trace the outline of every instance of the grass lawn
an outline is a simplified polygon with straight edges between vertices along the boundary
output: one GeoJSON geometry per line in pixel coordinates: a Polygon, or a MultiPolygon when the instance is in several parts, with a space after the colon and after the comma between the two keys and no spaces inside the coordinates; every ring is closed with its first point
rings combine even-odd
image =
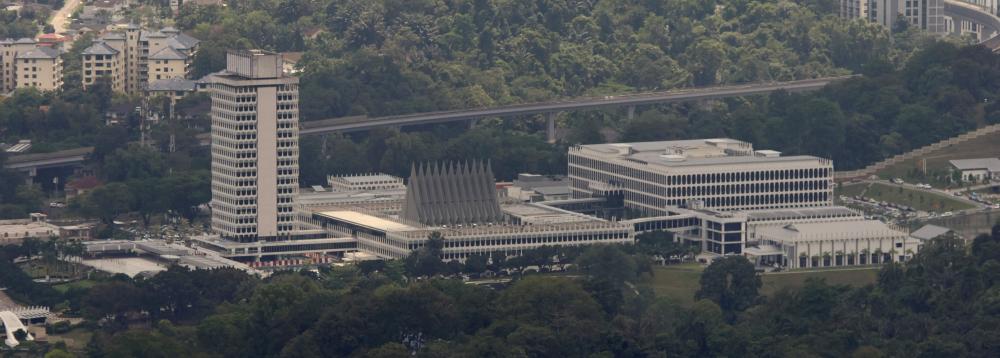
{"type": "MultiPolygon", "coordinates": [[[[859,269],[831,269],[811,271],[792,271],[762,275],[763,285],[761,289],[761,294],[770,295],[784,288],[797,289],[803,286],[807,278],[814,277],[825,279],[830,284],[860,286],[876,282],[878,267],[859,269]]],[[[654,266],[654,276],[644,283],[652,288],[658,297],[665,297],[687,308],[695,302],[694,295],[700,286],[699,281],[703,268],[700,264],[691,263],[682,265],[660,266],[654,266]]]]}
{"type": "Polygon", "coordinates": [[[75,328],[66,333],[58,334],[51,334],[47,336],[49,343],[53,344],[57,342],[65,342],[67,349],[72,352],[83,352],[85,349],[93,334],[90,330],[83,328],[75,328]]]}
{"type": "Polygon", "coordinates": [[[943,194],[939,194],[905,188],[900,186],[880,183],[873,183],[871,184],[857,184],[840,187],[836,192],[836,195],[854,196],[863,194],[865,197],[880,201],[890,202],[915,208],[916,210],[941,212],[962,210],[972,208],[973,206],[943,194]]]}
{"type": "Polygon", "coordinates": [[[923,157],[926,161],[927,167],[927,174],[925,175],[919,170],[920,158],[901,162],[877,172],[878,176],[887,179],[899,177],[910,183],[927,183],[937,187],[946,187],[951,184],[948,180],[948,172],[950,167],[949,160],[954,159],[984,158],[1000,156],[1000,133],[993,133],[970,141],[938,150],[923,157]]]}
{"type": "Polygon", "coordinates": [[[82,280],[68,283],[53,285],[52,287],[61,293],[65,293],[67,291],[71,288],[75,287],[84,288],[89,288],[96,285],[96,281],[90,280],[82,280]]]}
{"type": "Polygon", "coordinates": [[[699,281],[703,268],[701,264],[693,263],[665,266],[654,266],[653,273],[653,277],[647,280],[646,284],[652,288],[657,297],[666,297],[683,306],[690,306],[695,302],[694,295],[700,286],[699,281]]]}

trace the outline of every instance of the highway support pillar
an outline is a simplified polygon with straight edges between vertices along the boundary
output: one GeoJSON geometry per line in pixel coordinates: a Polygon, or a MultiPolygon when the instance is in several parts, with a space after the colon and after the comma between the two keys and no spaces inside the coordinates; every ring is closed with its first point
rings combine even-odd
{"type": "Polygon", "coordinates": [[[556,112],[551,112],[546,114],[547,126],[547,139],[548,143],[556,143],[555,126],[555,118],[557,114],[556,112]]]}
{"type": "Polygon", "coordinates": [[[627,107],[627,119],[631,121],[632,120],[634,119],[635,113],[635,106],[633,105],[627,107]]]}
{"type": "Polygon", "coordinates": [[[26,178],[26,185],[31,186],[34,182],[37,175],[37,167],[32,167],[28,170],[27,174],[28,174],[26,178]]]}

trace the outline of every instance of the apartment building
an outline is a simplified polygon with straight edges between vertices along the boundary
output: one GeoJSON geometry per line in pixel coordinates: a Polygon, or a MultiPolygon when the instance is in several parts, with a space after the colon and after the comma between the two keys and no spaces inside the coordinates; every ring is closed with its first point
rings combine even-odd
{"type": "Polygon", "coordinates": [[[182,33],[175,28],[167,27],[156,31],[144,30],[133,24],[128,26],[121,32],[107,33],[82,53],[82,80],[84,88],[92,85],[102,77],[109,81],[114,91],[132,94],[139,94],[146,90],[150,83],[160,80],[178,77],[187,79],[192,59],[200,41],[182,33]]]}
{"type": "Polygon", "coordinates": [[[33,39],[23,38],[18,40],[6,39],[0,39],[0,93],[6,93],[19,88],[33,87],[45,91],[58,90],[62,85],[62,61],[60,57],[60,51],[49,46],[41,45],[33,39]]]}
{"type": "Polygon", "coordinates": [[[53,91],[62,88],[62,63],[59,50],[48,47],[38,47],[23,53],[19,54],[15,60],[17,87],[22,88],[33,87],[43,91],[53,91]]]}
{"type": "Polygon", "coordinates": [[[909,25],[932,33],[946,33],[947,29],[945,21],[943,0],[841,0],[839,10],[841,18],[854,19],[862,19],[882,25],[890,29],[902,18],[906,20],[909,25]]]}

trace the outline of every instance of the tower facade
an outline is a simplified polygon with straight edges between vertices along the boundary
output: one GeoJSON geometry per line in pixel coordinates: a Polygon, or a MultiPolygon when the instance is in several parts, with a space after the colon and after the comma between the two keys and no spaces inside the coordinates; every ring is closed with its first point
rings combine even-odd
{"type": "Polygon", "coordinates": [[[283,76],[281,55],[258,50],[246,51],[232,51],[227,54],[227,70],[213,76],[210,84],[212,101],[212,229],[224,238],[241,242],[266,241],[286,238],[298,229],[294,209],[298,188],[298,159],[299,155],[298,134],[298,78],[283,76]]]}

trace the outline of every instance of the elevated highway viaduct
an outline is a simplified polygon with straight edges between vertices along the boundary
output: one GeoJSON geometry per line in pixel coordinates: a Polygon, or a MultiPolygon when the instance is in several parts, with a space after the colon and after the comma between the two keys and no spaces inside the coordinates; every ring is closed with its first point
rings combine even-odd
{"type": "MultiPolygon", "coordinates": [[[[588,110],[627,107],[629,118],[633,117],[635,106],[668,103],[716,99],[764,94],[781,90],[793,92],[817,90],[833,82],[845,80],[854,76],[839,76],[784,82],[771,82],[720,86],[631,94],[572,98],[545,102],[472,109],[445,111],[378,117],[356,116],[304,122],[300,122],[300,135],[310,135],[365,131],[383,127],[396,127],[472,120],[484,118],[511,118],[542,114],[547,116],[547,137],[551,143],[555,140],[555,114],[565,111],[588,110]]],[[[82,164],[88,155],[93,152],[92,146],[49,153],[14,155],[8,158],[5,168],[19,170],[34,176],[38,169],[63,166],[74,166],[82,164]]],[[[209,145],[212,137],[208,133],[198,135],[200,145],[209,145]]]]}

